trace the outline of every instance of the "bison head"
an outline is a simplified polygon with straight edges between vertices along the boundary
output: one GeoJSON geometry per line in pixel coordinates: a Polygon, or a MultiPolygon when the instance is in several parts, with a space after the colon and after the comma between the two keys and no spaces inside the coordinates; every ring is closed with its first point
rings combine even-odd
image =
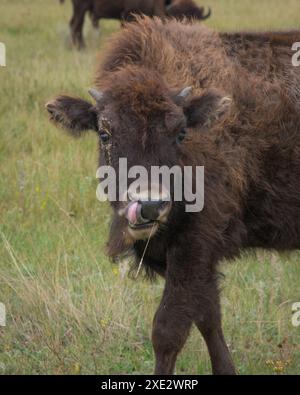
{"type": "Polygon", "coordinates": [[[208,19],[211,15],[211,11],[210,7],[205,15],[204,7],[200,7],[192,0],[172,0],[167,7],[167,16],[176,18],[177,20],[192,19],[202,21],[208,19]]]}
{"type": "MultiPolygon", "coordinates": [[[[199,95],[192,96],[192,87],[170,88],[158,73],[141,67],[127,66],[102,78],[99,89],[91,89],[90,93],[95,102],[90,103],[81,99],[64,96],[59,96],[46,104],[51,120],[59,124],[76,137],[86,130],[93,130],[98,134],[100,143],[100,165],[111,165],[117,177],[120,173],[120,158],[126,158],[128,168],[139,165],[150,171],[151,166],[169,166],[181,166],[189,160],[193,146],[193,135],[209,128],[226,112],[230,101],[217,91],[211,90],[204,91],[199,95]]],[[[172,184],[169,189],[162,185],[148,184],[145,189],[141,188],[137,191],[131,188],[135,180],[129,178],[126,198],[112,202],[116,227],[126,241],[127,245],[141,239],[145,239],[155,234],[158,229],[168,226],[175,211],[180,209],[180,204],[174,203],[172,184]]],[[[117,179],[117,186],[121,181],[117,179]]]]}

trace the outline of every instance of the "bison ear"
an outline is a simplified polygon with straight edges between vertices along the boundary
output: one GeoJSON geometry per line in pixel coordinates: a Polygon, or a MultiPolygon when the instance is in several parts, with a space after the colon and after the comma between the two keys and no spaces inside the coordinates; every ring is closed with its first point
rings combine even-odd
{"type": "Polygon", "coordinates": [[[210,90],[199,96],[192,98],[189,102],[184,105],[184,112],[186,116],[187,120],[187,127],[211,127],[221,119],[227,113],[228,113],[231,106],[232,101],[230,97],[222,95],[218,91],[210,90]]]}
{"type": "Polygon", "coordinates": [[[98,131],[97,122],[97,115],[96,108],[92,104],[88,102],[78,98],[74,98],[67,96],[59,96],[51,101],[47,103],[45,107],[50,115],[50,120],[62,127],[74,136],[80,136],[84,131],[91,130],[98,131]]]}

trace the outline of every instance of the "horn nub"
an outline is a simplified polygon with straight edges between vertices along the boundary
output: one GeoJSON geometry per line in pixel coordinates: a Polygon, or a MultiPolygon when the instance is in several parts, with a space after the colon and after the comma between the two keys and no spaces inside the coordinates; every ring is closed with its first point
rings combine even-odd
{"type": "Polygon", "coordinates": [[[101,101],[101,100],[103,97],[103,93],[100,91],[94,88],[90,88],[88,91],[92,98],[97,102],[101,101]]]}
{"type": "Polygon", "coordinates": [[[192,88],[193,87],[189,86],[185,88],[178,94],[178,97],[182,99],[186,99],[191,93],[192,92],[192,88]]]}

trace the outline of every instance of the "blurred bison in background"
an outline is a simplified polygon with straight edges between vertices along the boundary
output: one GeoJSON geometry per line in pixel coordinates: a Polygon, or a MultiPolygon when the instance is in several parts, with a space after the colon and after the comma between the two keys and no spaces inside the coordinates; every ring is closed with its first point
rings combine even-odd
{"type": "Polygon", "coordinates": [[[191,213],[185,211],[186,201],[175,201],[172,186],[169,191],[170,201],[163,200],[163,184],[150,184],[151,199],[147,188],[135,194],[129,193],[126,201],[112,202],[113,220],[107,251],[113,259],[130,253],[137,263],[142,262],[148,274],[157,273],[165,277],[165,287],[161,302],[154,319],[152,339],[156,358],[156,374],[173,374],[177,356],[185,343],[194,322],[206,341],[214,374],[235,374],[235,369],[222,330],[218,283],[219,277],[218,264],[225,259],[237,257],[242,249],[259,247],[281,250],[300,249],[300,188],[299,184],[300,164],[300,68],[292,65],[292,44],[300,39],[300,32],[250,34],[246,33],[227,34],[214,32],[198,24],[181,23],[175,20],[165,21],[143,17],[128,25],[113,41],[97,74],[96,88],[90,91],[95,103],[67,96],[59,96],[46,105],[52,119],[76,136],[91,128],[99,136],[100,164],[113,166],[118,179],[120,158],[128,158],[128,168],[139,164],[149,170],[154,166],[205,166],[205,202],[203,211],[191,213]]]}
{"type": "Polygon", "coordinates": [[[166,11],[168,16],[173,17],[179,20],[183,20],[184,18],[191,19],[201,20],[205,20],[211,16],[211,11],[210,7],[205,15],[204,7],[198,7],[196,3],[192,0],[175,0],[171,1],[169,6],[168,4],[166,11]]]}
{"type": "Polygon", "coordinates": [[[85,15],[88,11],[89,13],[94,27],[98,27],[99,20],[103,18],[116,19],[123,21],[129,21],[133,19],[132,14],[144,14],[148,16],[158,16],[162,17],[166,15],[165,0],[72,0],[73,8],[73,15],[70,22],[71,32],[73,44],[79,48],[84,47],[83,33],[82,35],[85,15]]]}
{"type": "MultiPolygon", "coordinates": [[[[189,19],[193,18],[199,20],[206,20],[211,14],[211,9],[205,15],[203,7],[198,7],[193,0],[107,0],[72,0],[73,8],[73,15],[70,22],[71,32],[73,44],[79,48],[84,46],[83,34],[82,34],[85,16],[87,12],[89,13],[92,23],[95,28],[99,28],[99,19],[106,18],[117,19],[123,21],[129,21],[133,20],[133,14],[143,14],[151,17],[155,16],[164,17],[174,17],[182,20],[185,16],[189,19]]],[[[60,0],[62,4],[65,0],[60,0]]]]}

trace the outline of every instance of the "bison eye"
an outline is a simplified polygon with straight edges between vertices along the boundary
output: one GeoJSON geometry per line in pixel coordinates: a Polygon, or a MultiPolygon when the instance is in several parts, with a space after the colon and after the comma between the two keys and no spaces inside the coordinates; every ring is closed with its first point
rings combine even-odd
{"type": "Polygon", "coordinates": [[[108,143],[110,139],[110,135],[106,132],[102,131],[100,131],[99,135],[101,140],[103,144],[107,144],[108,143]]]}
{"type": "Polygon", "coordinates": [[[179,144],[185,139],[186,135],[186,129],[182,129],[179,134],[178,134],[176,138],[176,142],[179,144]]]}

